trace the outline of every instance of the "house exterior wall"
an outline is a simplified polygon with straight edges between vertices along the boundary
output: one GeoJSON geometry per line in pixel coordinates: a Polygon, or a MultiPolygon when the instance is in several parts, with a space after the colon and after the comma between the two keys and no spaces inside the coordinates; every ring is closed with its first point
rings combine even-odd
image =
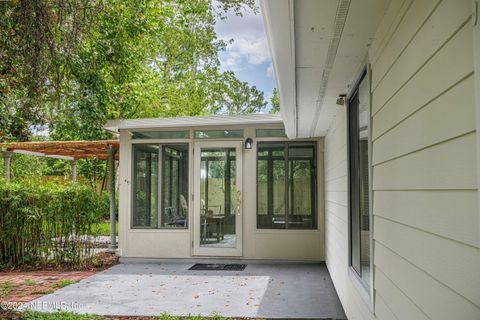
{"type": "MultiPolygon", "coordinates": [[[[279,230],[257,229],[256,224],[256,159],[257,147],[256,142],[263,141],[285,141],[287,138],[255,138],[255,128],[271,128],[279,126],[267,125],[257,126],[228,127],[229,130],[244,129],[244,138],[251,137],[255,141],[252,150],[243,150],[243,214],[243,255],[238,258],[247,259],[301,260],[310,261],[324,261],[323,244],[323,179],[323,139],[309,139],[317,142],[317,178],[319,194],[317,201],[318,228],[314,230],[279,230]]],[[[168,140],[164,139],[132,140],[130,133],[126,130],[120,130],[120,148],[119,231],[119,255],[123,258],[195,258],[192,247],[193,235],[193,211],[194,205],[190,201],[189,208],[189,229],[131,229],[132,187],[132,143],[163,143],[188,142],[190,146],[189,164],[190,168],[190,193],[193,193],[194,165],[193,148],[195,141],[214,141],[214,139],[206,139],[168,140]]],[[[187,128],[193,130],[227,129],[226,127],[203,127],[187,128]]],[[[177,130],[185,130],[185,128],[170,128],[166,131],[177,130]]]]}
{"type": "Polygon", "coordinates": [[[325,138],[325,248],[326,262],[346,313],[349,319],[480,319],[480,251],[478,173],[478,105],[475,96],[480,89],[473,63],[480,53],[474,51],[474,34],[478,41],[479,31],[472,26],[472,2],[468,0],[398,0],[391,3],[369,52],[369,60],[371,71],[371,121],[373,192],[374,291],[373,308],[368,295],[349,272],[348,262],[348,204],[346,110],[341,107],[325,138]]]}

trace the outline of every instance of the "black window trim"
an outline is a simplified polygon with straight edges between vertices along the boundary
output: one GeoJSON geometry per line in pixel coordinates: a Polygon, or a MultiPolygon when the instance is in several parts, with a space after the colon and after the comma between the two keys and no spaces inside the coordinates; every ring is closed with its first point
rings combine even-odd
{"type": "MultiPolygon", "coordinates": [[[[371,152],[372,148],[371,143],[371,119],[369,119],[369,135],[368,139],[369,157],[369,219],[370,235],[369,239],[370,249],[370,280],[368,284],[352,266],[352,228],[351,218],[352,206],[352,197],[351,186],[351,163],[350,159],[351,155],[351,150],[350,121],[351,121],[349,104],[351,100],[359,90],[359,87],[363,80],[366,80],[370,93],[370,75],[369,66],[367,63],[360,71],[355,78],[356,80],[345,100],[347,128],[346,126],[347,134],[346,133],[347,142],[347,182],[348,204],[348,263],[349,273],[357,280],[359,287],[363,288],[366,295],[362,297],[369,302],[369,307],[372,311],[374,306],[373,295],[374,268],[373,261],[374,257],[373,236],[373,208],[372,175],[371,152]]],[[[369,102],[371,105],[371,95],[369,98],[369,102]]],[[[357,193],[355,198],[359,198],[357,193]]]]}
{"type": "MultiPolygon", "coordinates": [[[[186,168],[182,168],[179,164],[177,169],[179,175],[182,170],[186,169],[187,175],[187,185],[185,189],[187,190],[187,195],[186,199],[188,208],[191,206],[188,195],[190,192],[190,155],[190,143],[186,142],[169,142],[158,144],[160,153],[159,160],[159,177],[158,190],[159,194],[158,203],[159,207],[158,209],[160,215],[163,215],[165,208],[163,189],[163,181],[165,173],[164,170],[164,162],[166,159],[166,157],[164,149],[169,147],[173,149],[172,146],[182,145],[186,145],[187,163],[186,168]]],[[[190,222],[189,211],[187,209],[186,220],[186,226],[182,227],[170,227],[162,226],[157,222],[156,230],[188,230],[190,222]]],[[[172,186],[173,161],[170,161],[169,166],[169,176],[170,180],[169,185],[172,186]]],[[[181,193],[180,183],[177,187],[177,194],[180,195],[181,193]]],[[[180,206],[180,198],[176,199],[177,208],[181,207],[180,206]]],[[[173,193],[169,192],[169,202],[172,203],[172,194],[173,193]]],[[[173,158],[176,156],[169,156],[173,158]]]]}
{"type": "MultiPolygon", "coordinates": [[[[158,226],[135,226],[135,214],[136,210],[135,205],[136,192],[135,188],[136,184],[135,158],[135,148],[141,149],[143,148],[144,150],[153,145],[160,145],[157,143],[136,143],[131,145],[131,199],[130,208],[131,212],[130,219],[130,229],[135,230],[156,230],[158,226]]],[[[149,187],[151,189],[151,182],[149,187]]],[[[151,177],[147,179],[151,180],[151,177]]]]}
{"type": "MultiPolygon", "coordinates": [[[[135,141],[130,144],[131,156],[131,169],[130,176],[131,174],[130,200],[130,221],[129,230],[136,231],[144,230],[176,232],[183,232],[190,229],[191,222],[190,215],[190,209],[191,205],[189,196],[188,199],[187,226],[174,228],[162,227],[157,224],[156,226],[135,226],[134,222],[135,200],[134,202],[135,192],[135,147],[141,147],[154,145],[159,147],[158,158],[159,164],[158,191],[158,210],[160,210],[162,201],[161,189],[163,172],[161,172],[163,154],[161,150],[163,146],[183,144],[187,145],[188,163],[188,175],[187,173],[188,181],[188,189],[190,195],[191,185],[191,181],[190,177],[191,173],[191,160],[192,156],[191,151],[191,143],[189,139],[181,139],[181,140],[172,142],[154,141],[150,142],[144,141],[135,141]]],[[[159,139],[151,139],[155,141],[159,139]]]]}

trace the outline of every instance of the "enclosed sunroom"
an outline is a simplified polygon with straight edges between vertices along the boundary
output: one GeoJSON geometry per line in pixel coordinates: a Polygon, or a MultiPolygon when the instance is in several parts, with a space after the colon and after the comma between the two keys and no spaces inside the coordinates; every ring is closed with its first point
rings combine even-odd
{"type": "Polygon", "coordinates": [[[277,115],[255,114],[236,116],[185,117],[164,119],[124,120],[109,124],[108,129],[120,132],[120,154],[119,253],[122,258],[152,258],[235,257],[246,259],[272,259],[321,261],[323,256],[322,247],[322,205],[319,190],[322,185],[322,140],[317,138],[291,140],[287,138],[281,117],[277,115]]]}
{"type": "Polygon", "coordinates": [[[272,58],[279,95],[281,116],[269,115],[226,116],[120,121],[109,128],[120,133],[120,207],[119,254],[125,258],[192,258],[265,259],[325,262],[348,319],[480,319],[480,194],[478,190],[480,166],[480,27],[478,0],[260,0],[260,4],[272,58]]]}

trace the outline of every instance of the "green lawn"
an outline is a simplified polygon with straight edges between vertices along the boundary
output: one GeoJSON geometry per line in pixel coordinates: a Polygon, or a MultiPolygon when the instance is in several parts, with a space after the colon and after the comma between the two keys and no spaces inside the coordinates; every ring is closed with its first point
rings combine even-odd
{"type": "Polygon", "coordinates": [[[24,320],[102,320],[107,319],[101,316],[89,315],[79,315],[71,313],[63,312],[50,313],[36,312],[28,311],[23,313],[21,319],[24,320]]]}
{"type": "MultiPolygon", "coordinates": [[[[93,233],[101,236],[110,236],[110,223],[108,222],[101,222],[103,223],[98,223],[94,225],[93,226],[93,233]]],[[[118,222],[116,225],[116,232],[118,235],[118,222]]]]}
{"type": "MultiPolygon", "coordinates": [[[[21,319],[24,320],[107,320],[111,318],[101,316],[91,315],[80,315],[72,313],[66,312],[46,313],[38,312],[28,311],[23,313],[21,319]]],[[[197,316],[179,317],[167,315],[162,315],[157,317],[152,317],[152,319],[159,320],[201,320],[205,319],[220,320],[226,320],[226,318],[219,316],[214,316],[209,318],[197,316]]]]}

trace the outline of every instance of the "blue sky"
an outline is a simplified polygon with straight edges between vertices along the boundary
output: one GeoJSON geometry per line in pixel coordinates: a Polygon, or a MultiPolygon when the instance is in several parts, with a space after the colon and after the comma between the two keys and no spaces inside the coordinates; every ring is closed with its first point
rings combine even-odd
{"type": "Polygon", "coordinates": [[[239,79],[257,87],[264,92],[265,99],[270,103],[270,98],[276,85],[273,69],[262,17],[260,11],[256,14],[251,11],[247,11],[241,18],[229,12],[228,19],[217,21],[216,28],[217,34],[220,39],[227,41],[233,39],[233,43],[227,46],[226,51],[220,53],[221,69],[234,71],[239,79]]]}

